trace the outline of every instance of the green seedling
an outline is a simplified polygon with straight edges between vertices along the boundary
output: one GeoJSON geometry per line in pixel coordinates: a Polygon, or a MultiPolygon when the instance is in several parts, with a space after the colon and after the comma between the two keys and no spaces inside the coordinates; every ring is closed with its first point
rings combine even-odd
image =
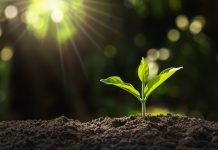
{"type": "Polygon", "coordinates": [[[145,116],[146,110],[146,103],[149,95],[159,86],[177,71],[184,67],[173,68],[175,67],[168,68],[161,72],[161,73],[150,80],[148,80],[149,73],[149,69],[148,64],[144,58],[142,57],[141,63],[140,64],[138,68],[138,76],[141,82],[141,95],[130,83],[126,83],[118,76],[113,76],[109,77],[106,79],[101,79],[100,81],[104,83],[109,85],[113,85],[119,87],[135,96],[141,103],[142,107],[142,116],[145,116]]]}

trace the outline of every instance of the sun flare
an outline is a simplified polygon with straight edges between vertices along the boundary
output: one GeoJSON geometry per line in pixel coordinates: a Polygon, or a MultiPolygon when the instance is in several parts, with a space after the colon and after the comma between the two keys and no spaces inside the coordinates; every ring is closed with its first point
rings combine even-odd
{"type": "Polygon", "coordinates": [[[48,33],[49,28],[55,27],[57,29],[56,32],[57,41],[61,43],[75,36],[77,32],[75,25],[71,20],[73,19],[71,18],[78,19],[84,19],[85,15],[84,6],[84,0],[75,0],[71,1],[63,0],[32,0],[30,4],[27,8],[27,10],[24,15],[25,15],[25,20],[27,24],[28,29],[34,33],[39,39],[45,38],[48,33]],[[76,12],[74,13],[71,12],[76,12]]]}

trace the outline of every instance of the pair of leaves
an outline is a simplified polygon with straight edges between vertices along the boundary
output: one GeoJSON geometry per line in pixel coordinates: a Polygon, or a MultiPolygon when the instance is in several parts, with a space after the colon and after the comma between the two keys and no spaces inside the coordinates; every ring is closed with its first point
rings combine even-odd
{"type": "MultiPolygon", "coordinates": [[[[174,67],[166,69],[149,81],[148,80],[148,84],[145,86],[143,95],[144,94],[146,98],[159,86],[171,76],[177,71],[183,67],[176,68],[172,68],[174,67]]],[[[120,77],[116,76],[113,76],[106,79],[101,79],[100,81],[106,84],[113,85],[121,88],[127,91],[135,96],[138,100],[142,101],[141,98],[140,93],[129,83],[125,83],[120,77]]],[[[146,80],[147,81],[149,73],[149,70],[148,65],[144,58],[142,58],[141,62],[138,69],[138,76],[142,83],[145,84],[146,80]]]]}

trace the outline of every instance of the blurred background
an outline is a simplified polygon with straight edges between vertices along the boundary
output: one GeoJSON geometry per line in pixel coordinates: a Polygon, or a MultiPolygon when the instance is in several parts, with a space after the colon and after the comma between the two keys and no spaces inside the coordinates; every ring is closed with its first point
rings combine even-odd
{"type": "Polygon", "coordinates": [[[132,95],[115,87],[103,85],[99,80],[112,75],[120,75],[125,82],[131,83],[139,90],[141,85],[136,70],[142,56],[146,57],[150,70],[149,78],[153,77],[162,70],[171,66],[178,67],[183,65],[184,69],[178,72],[149,96],[147,104],[148,112],[154,114],[165,114],[169,112],[218,121],[218,40],[218,0],[112,0],[0,0],[0,120],[25,119],[49,119],[60,116],[65,116],[83,121],[103,116],[117,117],[136,114],[140,114],[141,105],[132,95]]]}

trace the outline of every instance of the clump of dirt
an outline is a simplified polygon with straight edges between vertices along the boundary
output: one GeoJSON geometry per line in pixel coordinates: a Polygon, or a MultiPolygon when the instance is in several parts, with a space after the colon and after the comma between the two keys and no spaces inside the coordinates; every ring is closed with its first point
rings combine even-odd
{"type": "Polygon", "coordinates": [[[100,149],[118,149],[122,150],[150,149],[154,150],[175,149],[181,150],[186,149],[211,149],[218,150],[218,123],[206,121],[204,120],[169,114],[165,116],[163,115],[155,116],[147,115],[146,117],[134,116],[118,118],[98,118],[98,119],[83,123],[79,121],[66,118],[67,117],[61,117],[51,120],[40,120],[18,121],[0,122],[0,150],[10,149],[17,150],[43,149],[47,150],[58,149],[80,149],[82,150],[87,149],[91,150],[100,149]]]}

